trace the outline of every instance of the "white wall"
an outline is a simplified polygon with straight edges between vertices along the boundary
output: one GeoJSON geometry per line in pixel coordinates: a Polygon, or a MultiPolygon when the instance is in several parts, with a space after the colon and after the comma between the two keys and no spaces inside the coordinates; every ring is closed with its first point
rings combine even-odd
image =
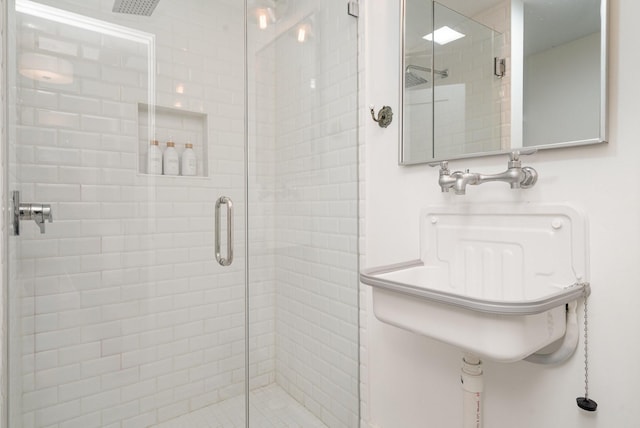
{"type": "MultiPolygon", "coordinates": [[[[575,398],[583,393],[583,359],[580,351],[566,363],[556,367],[539,366],[524,362],[509,364],[485,363],[485,425],[492,428],[577,426],[610,428],[634,426],[638,416],[635,400],[635,385],[640,373],[634,357],[640,350],[634,331],[640,320],[635,303],[640,297],[638,260],[640,256],[640,200],[633,184],[640,150],[636,140],[640,131],[636,107],[640,92],[636,77],[640,59],[636,49],[635,22],[640,13],[640,4],[631,0],[612,0],[610,7],[610,142],[605,145],[540,152],[523,160],[538,170],[540,178],[534,189],[513,192],[504,183],[491,183],[469,188],[466,196],[442,195],[437,184],[438,171],[427,166],[401,167],[396,166],[398,119],[386,130],[371,122],[364,122],[365,142],[365,267],[414,259],[418,253],[418,210],[428,204],[474,204],[494,201],[570,203],[584,210],[589,216],[592,296],[589,302],[590,326],[590,396],[599,402],[598,412],[590,415],[577,408],[575,398]]],[[[364,398],[363,415],[369,425],[382,428],[457,427],[461,425],[461,393],[459,381],[460,351],[449,346],[381,323],[372,316],[369,299],[363,333],[364,398]]],[[[366,104],[397,106],[397,28],[397,1],[366,9],[365,50],[366,104]]],[[[505,156],[451,162],[451,168],[491,173],[505,170],[505,156]]]]}

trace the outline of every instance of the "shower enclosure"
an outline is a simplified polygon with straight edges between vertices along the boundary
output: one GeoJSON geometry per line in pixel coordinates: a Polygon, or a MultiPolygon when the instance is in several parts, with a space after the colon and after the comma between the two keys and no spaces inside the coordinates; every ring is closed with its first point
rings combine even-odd
{"type": "Polygon", "coordinates": [[[6,126],[5,159],[7,304],[7,426],[12,428],[129,427],[357,427],[359,423],[358,370],[357,187],[357,20],[347,14],[344,0],[187,0],[183,1],[71,0],[2,0],[6,18],[6,126]],[[154,174],[149,143],[156,139],[163,150],[170,141],[181,155],[189,143],[197,156],[195,176],[154,174]]]}

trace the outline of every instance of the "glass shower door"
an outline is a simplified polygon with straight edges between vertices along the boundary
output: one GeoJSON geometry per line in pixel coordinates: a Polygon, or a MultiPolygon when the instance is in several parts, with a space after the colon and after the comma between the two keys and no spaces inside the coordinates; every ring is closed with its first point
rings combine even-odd
{"type": "Polygon", "coordinates": [[[250,426],[295,427],[355,428],[359,426],[358,255],[358,84],[357,19],[347,13],[344,0],[283,1],[261,22],[261,8],[248,15],[249,111],[249,288],[250,426]]]}
{"type": "Polygon", "coordinates": [[[203,408],[215,409],[217,421],[245,426],[245,237],[243,28],[245,7],[240,2],[216,1],[159,2],[154,10],[125,10],[127,1],[43,1],[9,0],[8,57],[8,189],[15,192],[21,218],[10,231],[20,235],[9,237],[9,427],[136,427],[159,426],[203,408]],[[196,176],[167,175],[176,165],[165,165],[165,175],[155,173],[149,153],[152,139],[165,151],[172,144],[181,156],[189,143],[196,156],[196,176]],[[215,234],[216,201],[225,196],[218,208],[220,233],[215,234]],[[228,242],[230,214],[233,218],[233,242],[228,242]],[[229,263],[233,243],[233,262],[229,263]]]}

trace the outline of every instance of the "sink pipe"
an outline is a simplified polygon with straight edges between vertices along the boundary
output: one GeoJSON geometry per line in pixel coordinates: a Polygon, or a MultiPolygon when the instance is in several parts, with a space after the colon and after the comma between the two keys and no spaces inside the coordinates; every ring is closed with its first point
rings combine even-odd
{"type": "Polygon", "coordinates": [[[482,364],[480,358],[466,353],[462,360],[461,375],[461,380],[463,391],[463,428],[482,428],[482,405],[483,377],[482,364]]]}

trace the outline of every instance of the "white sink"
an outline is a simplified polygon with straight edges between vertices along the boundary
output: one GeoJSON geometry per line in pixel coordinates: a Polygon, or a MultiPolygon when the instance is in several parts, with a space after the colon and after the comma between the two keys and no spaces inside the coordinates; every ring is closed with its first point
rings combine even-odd
{"type": "Polygon", "coordinates": [[[482,357],[501,362],[509,362],[521,360],[563,337],[566,329],[566,304],[589,293],[586,219],[575,210],[563,205],[525,204],[431,207],[422,211],[420,219],[421,254],[419,259],[403,263],[372,268],[360,272],[361,281],[373,287],[374,314],[382,321],[453,345],[482,357]]]}

